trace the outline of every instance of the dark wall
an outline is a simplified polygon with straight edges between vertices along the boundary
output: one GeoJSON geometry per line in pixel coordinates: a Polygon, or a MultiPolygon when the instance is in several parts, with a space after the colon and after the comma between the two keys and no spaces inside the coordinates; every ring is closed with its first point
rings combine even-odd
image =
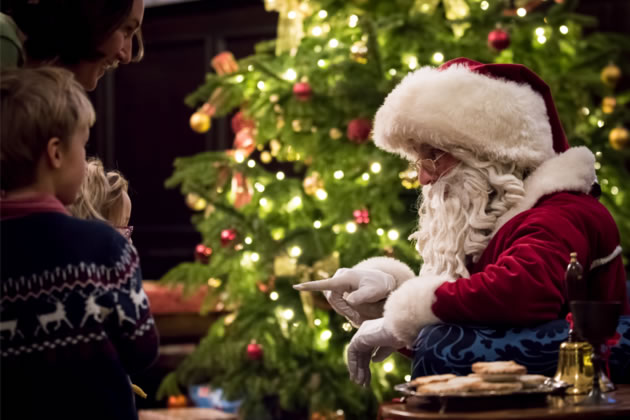
{"type": "Polygon", "coordinates": [[[130,223],[134,226],[133,240],[140,254],[145,279],[157,279],[181,261],[192,261],[194,248],[201,238],[190,222],[191,213],[178,190],[166,190],[163,182],[172,174],[172,163],[176,157],[192,155],[205,150],[225,149],[231,147],[232,135],[226,120],[213,121],[213,128],[205,135],[194,133],[187,124],[193,110],[183,104],[184,97],[201,84],[209,67],[210,59],[219,52],[229,49],[238,58],[250,55],[257,41],[275,38],[277,14],[265,12],[262,0],[248,1],[202,1],[150,8],[146,9],[143,30],[145,41],[145,57],[140,63],[123,66],[105,77],[91,96],[97,109],[98,120],[92,132],[88,153],[100,157],[108,168],[117,168],[129,179],[133,209],[130,223]]]}

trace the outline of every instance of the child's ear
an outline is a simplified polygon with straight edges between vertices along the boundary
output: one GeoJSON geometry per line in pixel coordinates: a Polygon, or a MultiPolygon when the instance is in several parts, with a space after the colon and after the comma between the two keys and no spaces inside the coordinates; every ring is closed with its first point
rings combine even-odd
{"type": "Polygon", "coordinates": [[[59,169],[62,166],[63,152],[62,148],[63,146],[59,137],[54,137],[48,140],[46,151],[46,157],[48,162],[51,167],[55,169],[59,169]]]}

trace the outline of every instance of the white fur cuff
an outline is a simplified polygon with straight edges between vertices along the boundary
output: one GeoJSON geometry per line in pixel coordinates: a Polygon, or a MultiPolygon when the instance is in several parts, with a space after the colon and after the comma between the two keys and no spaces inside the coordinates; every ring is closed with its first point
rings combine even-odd
{"type": "Polygon", "coordinates": [[[372,257],[361,262],[355,265],[353,268],[360,269],[373,269],[378,270],[393,276],[396,282],[396,288],[400,287],[403,283],[412,278],[416,276],[415,275],[411,268],[404,263],[396,259],[388,257],[372,257]]]}
{"type": "Polygon", "coordinates": [[[435,291],[442,283],[456,280],[450,276],[429,274],[410,279],[394,292],[390,296],[386,302],[384,314],[384,323],[386,328],[393,333],[396,338],[410,345],[414,342],[420,330],[424,326],[442,322],[433,312],[431,307],[435,300],[435,291]]]}

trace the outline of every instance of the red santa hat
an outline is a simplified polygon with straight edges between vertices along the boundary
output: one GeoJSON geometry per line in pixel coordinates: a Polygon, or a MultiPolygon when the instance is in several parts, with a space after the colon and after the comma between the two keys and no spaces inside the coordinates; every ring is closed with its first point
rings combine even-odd
{"type": "Polygon", "coordinates": [[[458,58],[445,63],[438,68],[424,67],[406,76],[396,88],[389,94],[376,114],[374,125],[374,141],[378,147],[398,154],[410,160],[418,159],[418,145],[425,144],[447,151],[457,148],[467,150],[482,159],[516,164],[518,168],[536,168],[544,161],[568,149],[568,143],[555,107],[548,85],[532,71],[520,64],[484,64],[465,58],[458,58]]]}

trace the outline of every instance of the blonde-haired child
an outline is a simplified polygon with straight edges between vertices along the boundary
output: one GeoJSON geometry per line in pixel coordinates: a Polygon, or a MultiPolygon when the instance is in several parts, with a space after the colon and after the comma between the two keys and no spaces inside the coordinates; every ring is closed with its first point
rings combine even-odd
{"type": "Polygon", "coordinates": [[[86,176],[81,186],[76,201],[67,208],[74,216],[84,219],[101,220],[109,223],[129,240],[133,229],[129,224],[131,209],[131,203],[128,193],[128,182],[120,172],[115,170],[106,171],[101,161],[97,158],[90,158],[87,163],[86,176]]]}
{"type": "Polygon", "coordinates": [[[149,366],[157,356],[158,336],[142,285],[139,258],[134,247],[108,224],[92,220],[81,220],[70,215],[65,206],[75,201],[86,172],[85,148],[95,116],[93,108],[84,90],[69,71],[50,67],[0,71],[0,180],[2,192],[0,199],[1,284],[0,307],[1,363],[0,418],[37,419],[41,418],[137,420],[137,413],[128,376],[149,366]]]}

